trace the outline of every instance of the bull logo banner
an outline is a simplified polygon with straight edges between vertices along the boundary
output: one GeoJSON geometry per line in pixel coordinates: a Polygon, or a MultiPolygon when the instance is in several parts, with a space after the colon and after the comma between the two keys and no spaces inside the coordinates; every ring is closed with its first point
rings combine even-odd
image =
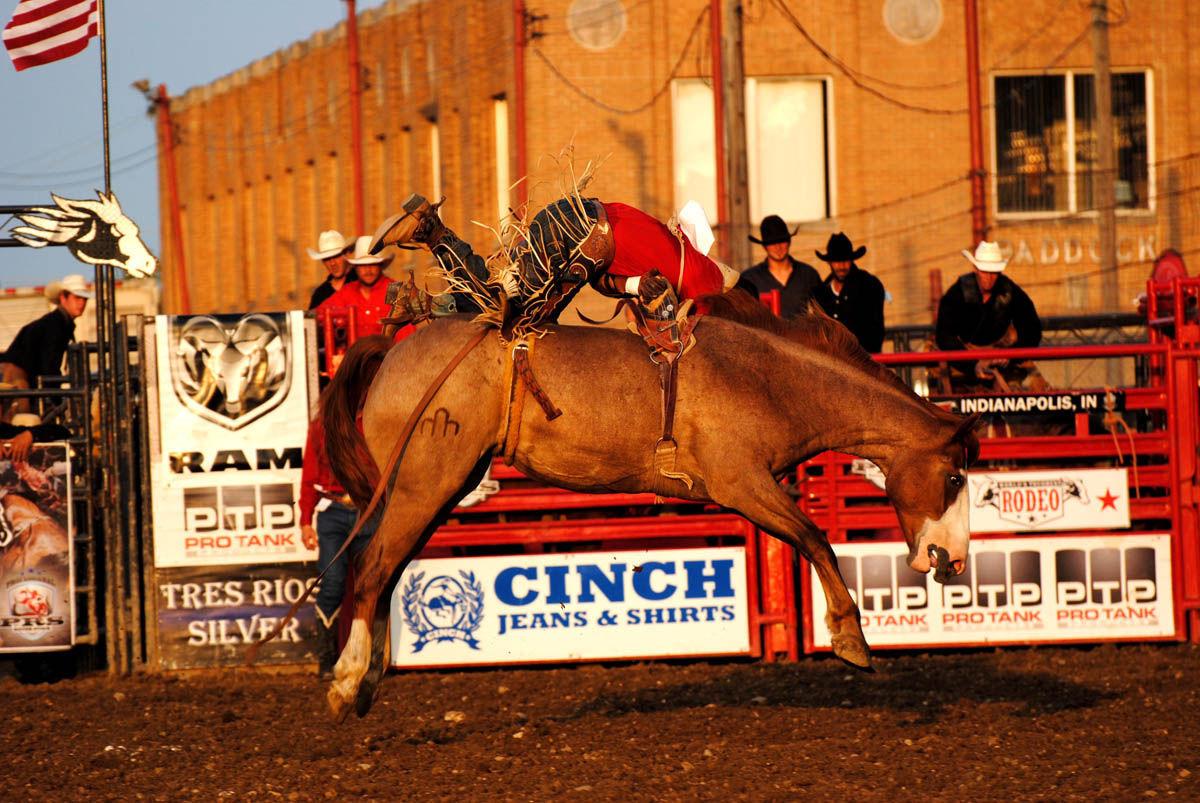
{"type": "Polygon", "coordinates": [[[32,447],[26,463],[0,460],[0,652],[24,652],[68,649],[74,642],[72,533],[70,464],[66,444],[39,444],[32,447]]]}
{"type": "Polygon", "coordinates": [[[170,328],[171,380],[176,396],[187,408],[198,416],[231,430],[239,429],[269,413],[287,397],[292,377],[292,368],[289,356],[288,319],[253,312],[240,317],[223,319],[213,316],[190,317],[170,328]]]}
{"type": "Polygon", "coordinates": [[[156,567],[209,566],[315,560],[315,553],[302,547],[296,502],[310,405],[302,312],[221,316],[157,316],[154,332],[155,376],[151,415],[154,423],[151,444],[155,561],[156,567]]]}
{"type": "Polygon", "coordinates": [[[969,476],[971,506],[970,524],[972,533],[1093,530],[1098,529],[1125,529],[1131,526],[1127,469],[1052,469],[1043,470],[1000,472],[972,472],[969,476]]]}

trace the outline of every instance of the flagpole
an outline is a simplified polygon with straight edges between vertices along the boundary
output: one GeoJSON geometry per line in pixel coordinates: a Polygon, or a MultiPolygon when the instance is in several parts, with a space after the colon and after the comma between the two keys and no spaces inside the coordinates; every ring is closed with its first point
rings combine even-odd
{"type": "Polygon", "coordinates": [[[100,49],[102,115],[103,166],[104,178],[104,190],[106,194],[111,193],[110,149],[109,144],[109,123],[107,61],[105,6],[104,0],[97,0],[98,22],[98,33],[100,49]]]}
{"type": "MultiPolygon", "coordinates": [[[[124,518],[120,510],[118,489],[119,479],[118,386],[116,374],[117,340],[114,269],[111,265],[97,265],[95,287],[100,415],[101,497],[104,501],[101,517],[104,526],[103,539],[105,556],[106,648],[109,674],[125,674],[130,670],[125,633],[126,618],[123,602],[124,546],[124,518]]],[[[105,0],[97,0],[98,34],[100,49],[104,191],[106,195],[112,193],[110,157],[105,0]]]]}

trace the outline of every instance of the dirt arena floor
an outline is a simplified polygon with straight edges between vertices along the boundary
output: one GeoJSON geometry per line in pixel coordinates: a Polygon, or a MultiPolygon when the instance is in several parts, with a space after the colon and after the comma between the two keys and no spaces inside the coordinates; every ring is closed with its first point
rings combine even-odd
{"type": "Polygon", "coordinates": [[[367,718],[333,726],[323,710],[323,689],[312,676],[233,673],[219,677],[110,679],[97,675],[32,686],[9,676],[0,681],[6,725],[0,732],[0,800],[268,799],[597,799],[1060,800],[1133,800],[1171,796],[1200,800],[1200,649],[1189,646],[1111,646],[879,657],[877,675],[858,675],[833,659],[806,659],[796,664],[686,663],[394,675],[386,679],[377,707],[367,718]]]}

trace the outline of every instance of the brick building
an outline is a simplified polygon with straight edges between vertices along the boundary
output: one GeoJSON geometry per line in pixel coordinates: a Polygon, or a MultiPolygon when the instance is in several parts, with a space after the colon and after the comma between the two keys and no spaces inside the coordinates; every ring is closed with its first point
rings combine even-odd
{"type": "MultiPolygon", "coordinates": [[[[973,243],[964,4],[942,0],[876,0],[834,4],[755,0],[743,6],[751,218],[777,211],[799,228],[792,254],[819,266],[812,251],[839,229],[870,249],[860,264],[880,276],[890,292],[888,323],[929,321],[931,270],[947,284],[969,267],[958,252],[973,243]]],[[[181,214],[192,312],[301,307],[324,271],[303,252],[324,228],[354,229],[345,25],[340,25],[172,100],[181,214]]],[[[526,5],[536,15],[525,57],[525,155],[534,205],[552,198],[557,166],[548,158],[573,142],[576,162],[605,158],[589,193],[639,205],[664,219],[691,196],[715,213],[708,6],[704,0],[544,0],[526,5]]],[[[518,176],[512,4],[495,0],[393,0],[360,15],[366,234],[412,191],[448,197],[443,217],[482,251],[495,239],[474,220],[494,225],[511,200],[508,187],[518,176]]],[[[1030,291],[1043,315],[1097,311],[1101,302],[1094,213],[1090,213],[1092,45],[1089,8],[1060,0],[978,4],[988,234],[1013,253],[1009,274],[1030,291]]],[[[1119,297],[1123,302],[1141,290],[1153,256],[1170,245],[1191,258],[1200,243],[1195,227],[1200,159],[1200,93],[1200,62],[1190,40],[1200,9],[1184,0],[1114,5],[1111,43],[1117,160],[1119,297]]],[[[162,192],[165,307],[181,309],[168,195],[162,192]]],[[[391,272],[425,264],[416,252],[400,256],[391,272]]]]}

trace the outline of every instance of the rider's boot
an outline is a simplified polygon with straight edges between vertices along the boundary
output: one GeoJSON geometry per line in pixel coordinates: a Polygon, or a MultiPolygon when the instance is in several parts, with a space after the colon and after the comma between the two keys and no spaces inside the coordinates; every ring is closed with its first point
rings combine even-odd
{"type": "Polygon", "coordinates": [[[334,676],[333,670],[338,657],[338,645],[337,618],[336,613],[327,623],[318,611],[316,624],[317,632],[316,649],[318,661],[318,676],[320,680],[331,680],[334,676]]]}
{"type": "Polygon", "coordinates": [[[386,219],[377,229],[372,238],[370,253],[375,254],[388,245],[406,246],[410,243],[417,243],[431,250],[442,240],[446,230],[437,212],[445,198],[433,205],[424,196],[414,193],[403,203],[403,211],[386,219]]]}

